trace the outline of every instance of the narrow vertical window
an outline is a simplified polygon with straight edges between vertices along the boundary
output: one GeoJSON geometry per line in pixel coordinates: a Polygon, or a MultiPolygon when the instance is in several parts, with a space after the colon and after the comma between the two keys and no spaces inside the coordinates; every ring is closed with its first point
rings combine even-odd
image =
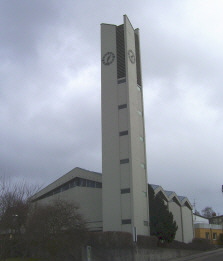
{"type": "Polygon", "coordinates": [[[141,86],[137,85],[137,90],[141,92],[141,86]]]}
{"type": "Polygon", "coordinates": [[[139,136],[140,141],[144,142],[144,138],[140,136],[140,138],[139,136]]]}
{"type": "Polygon", "coordinates": [[[142,116],[142,112],[138,110],[139,111],[137,111],[140,116],[142,116]]]}
{"type": "Polygon", "coordinates": [[[130,188],[124,188],[126,189],[121,189],[121,194],[131,193],[130,192],[130,188]]]}
{"type": "Polygon", "coordinates": [[[122,159],[121,161],[120,159],[120,164],[122,164],[129,163],[129,159],[122,159]]]}
{"type": "Polygon", "coordinates": [[[143,169],[147,168],[146,167],[144,163],[142,163],[140,164],[143,169]]]}
{"type": "Polygon", "coordinates": [[[121,136],[128,135],[128,131],[126,130],[127,131],[123,131],[119,132],[119,136],[121,136]]]}
{"type": "Polygon", "coordinates": [[[122,224],[131,224],[131,219],[123,219],[122,222],[122,224]]]}
{"type": "Polygon", "coordinates": [[[127,104],[121,104],[123,105],[120,105],[119,104],[118,109],[122,109],[127,108],[127,104]]]}

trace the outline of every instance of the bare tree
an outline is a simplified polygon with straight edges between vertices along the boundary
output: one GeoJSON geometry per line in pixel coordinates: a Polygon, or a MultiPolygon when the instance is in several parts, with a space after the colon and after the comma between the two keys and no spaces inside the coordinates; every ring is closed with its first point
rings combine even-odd
{"type": "Polygon", "coordinates": [[[52,260],[66,260],[67,257],[72,257],[72,260],[80,260],[80,250],[86,239],[86,231],[85,222],[82,216],[79,214],[77,206],[69,202],[57,200],[47,205],[41,205],[38,203],[31,202],[31,196],[38,191],[38,186],[29,186],[24,182],[13,184],[7,179],[3,178],[0,178],[0,250],[0,260],[13,256],[18,256],[23,257],[33,255],[52,258],[52,260]]]}
{"type": "Polygon", "coordinates": [[[46,205],[41,205],[39,204],[33,207],[29,214],[26,227],[26,233],[27,237],[33,252],[35,249],[35,256],[44,256],[48,255],[54,260],[65,260],[67,256],[72,256],[72,260],[80,260],[80,250],[85,241],[86,235],[86,231],[85,222],[81,215],[78,212],[78,207],[74,204],[66,201],[58,200],[46,205]]]}
{"type": "Polygon", "coordinates": [[[199,215],[200,215],[200,212],[199,211],[195,209],[195,210],[194,214],[199,215]]]}
{"type": "Polygon", "coordinates": [[[20,253],[24,251],[24,230],[28,213],[30,202],[29,197],[39,189],[37,186],[31,186],[24,182],[18,183],[14,183],[10,182],[10,179],[4,177],[0,177],[0,234],[1,238],[0,245],[0,260],[12,254],[20,253]]]}
{"type": "Polygon", "coordinates": [[[206,207],[202,210],[202,215],[205,217],[209,218],[215,216],[216,216],[216,214],[214,210],[213,211],[212,207],[208,206],[206,207]]]}

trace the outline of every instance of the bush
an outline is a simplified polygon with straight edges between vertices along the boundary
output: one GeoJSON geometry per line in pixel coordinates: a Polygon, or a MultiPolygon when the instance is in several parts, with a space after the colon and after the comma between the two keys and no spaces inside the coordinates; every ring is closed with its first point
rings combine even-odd
{"type": "Polygon", "coordinates": [[[213,248],[213,245],[211,245],[209,240],[207,239],[199,238],[195,238],[191,241],[193,242],[188,244],[189,245],[191,249],[203,251],[209,250],[213,248]]]}
{"type": "Polygon", "coordinates": [[[168,244],[167,246],[168,248],[181,249],[190,249],[190,245],[186,243],[174,240],[174,241],[168,244]]]}
{"type": "Polygon", "coordinates": [[[133,247],[132,236],[130,233],[124,232],[89,232],[88,237],[88,245],[91,245],[92,247],[99,248],[105,248],[109,249],[110,248],[129,248],[133,247]]]}
{"type": "MultiPolygon", "coordinates": [[[[87,244],[93,247],[98,248],[104,248],[108,249],[113,248],[120,249],[133,248],[134,245],[131,233],[123,232],[89,232],[88,235],[88,240],[87,244]]],[[[146,236],[138,235],[137,240],[137,246],[141,248],[156,248],[158,240],[157,237],[153,236],[146,236]]]]}
{"type": "Polygon", "coordinates": [[[158,246],[160,247],[171,248],[178,249],[193,250],[204,251],[209,250],[214,248],[214,246],[210,244],[210,241],[206,239],[200,238],[194,238],[191,243],[186,243],[174,240],[174,241],[170,243],[165,243],[167,242],[162,243],[158,242],[158,246]]]}
{"type": "Polygon", "coordinates": [[[156,248],[157,246],[158,240],[156,236],[145,236],[139,235],[137,238],[137,246],[141,248],[156,248]]]}

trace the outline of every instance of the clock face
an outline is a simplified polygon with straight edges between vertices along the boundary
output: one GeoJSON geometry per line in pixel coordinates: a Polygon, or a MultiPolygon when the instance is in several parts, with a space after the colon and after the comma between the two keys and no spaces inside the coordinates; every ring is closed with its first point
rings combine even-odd
{"type": "Polygon", "coordinates": [[[102,59],[102,63],[105,65],[109,65],[112,64],[115,58],[115,56],[113,52],[109,52],[105,53],[102,59]]]}
{"type": "Polygon", "coordinates": [[[135,56],[134,52],[132,50],[128,50],[128,56],[132,64],[133,63],[134,64],[136,59],[135,56]]]}

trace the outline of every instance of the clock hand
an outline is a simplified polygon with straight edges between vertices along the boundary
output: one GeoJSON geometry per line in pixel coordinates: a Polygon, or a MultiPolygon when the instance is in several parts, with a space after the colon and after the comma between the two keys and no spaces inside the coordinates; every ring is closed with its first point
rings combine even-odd
{"type": "Polygon", "coordinates": [[[106,61],[108,64],[111,57],[111,54],[107,57],[107,61],[106,61]]]}

